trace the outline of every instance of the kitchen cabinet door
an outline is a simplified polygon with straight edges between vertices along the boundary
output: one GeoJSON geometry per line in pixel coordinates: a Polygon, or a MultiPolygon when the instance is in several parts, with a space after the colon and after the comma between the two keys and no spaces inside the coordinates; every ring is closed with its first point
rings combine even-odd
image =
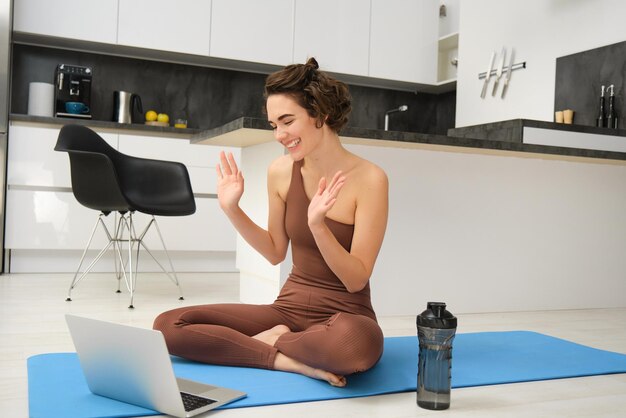
{"type": "MultiPolygon", "coordinates": [[[[51,187],[71,187],[71,181],[69,157],[67,153],[54,151],[55,146],[60,129],[58,127],[52,128],[18,125],[13,123],[9,129],[9,139],[7,173],[7,184],[9,188],[25,186],[43,189],[51,187]]],[[[117,148],[117,134],[99,133],[112,147],[117,148]]]]}
{"type": "Polygon", "coordinates": [[[208,56],[211,16],[211,0],[179,0],[175,2],[168,0],[120,0],[119,15],[118,44],[160,50],[208,56]]]}
{"type": "Polygon", "coordinates": [[[438,48],[438,14],[439,2],[435,0],[372,0],[370,44],[370,77],[426,84],[436,84],[437,80],[438,48]]]}
{"type": "MultiPolygon", "coordinates": [[[[100,212],[82,206],[75,198],[71,192],[25,189],[8,189],[6,203],[6,228],[5,245],[6,249],[51,250],[84,250],[94,225],[100,212]]],[[[100,226],[91,244],[92,249],[99,250],[105,246],[108,241],[100,226]]],[[[105,218],[105,223],[111,232],[116,216],[112,214],[105,218]]]]}
{"type": "Polygon", "coordinates": [[[17,31],[44,35],[112,44],[116,43],[117,31],[118,0],[81,1],[71,0],[15,0],[13,7],[14,13],[13,30],[17,31]]]}
{"type": "Polygon", "coordinates": [[[268,64],[285,65],[292,63],[293,55],[293,20],[294,0],[213,0],[213,5],[211,25],[211,35],[210,56],[268,64]]]}
{"type": "Polygon", "coordinates": [[[294,63],[304,63],[310,57],[315,57],[322,68],[327,71],[364,76],[368,75],[370,16],[370,2],[360,0],[344,0],[339,2],[332,0],[296,0],[295,13],[294,54],[294,63]]]}

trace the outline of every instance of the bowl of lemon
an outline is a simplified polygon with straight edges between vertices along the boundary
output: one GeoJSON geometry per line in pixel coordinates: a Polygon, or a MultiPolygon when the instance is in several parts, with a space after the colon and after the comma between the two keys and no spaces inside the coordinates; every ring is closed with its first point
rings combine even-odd
{"type": "Polygon", "coordinates": [[[166,127],[170,127],[169,120],[169,116],[165,113],[159,113],[153,110],[148,110],[145,114],[145,123],[146,125],[166,127]]]}

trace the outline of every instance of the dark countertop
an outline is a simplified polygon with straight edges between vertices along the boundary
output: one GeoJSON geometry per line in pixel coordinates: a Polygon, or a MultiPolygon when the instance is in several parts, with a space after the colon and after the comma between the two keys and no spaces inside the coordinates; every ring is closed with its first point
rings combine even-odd
{"type": "Polygon", "coordinates": [[[171,127],[165,127],[153,126],[142,124],[126,124],[109,121],[55,117],[51,117],[35,116],[19,114],[10,114],[9,119],[13,122],[21,122],[32,123],[40,125],[61,126],[68,124],[77,124],[87,126],[98,130],[113,131],[135,135],[144,135],[170,137],[185,139],[189,139],[201,130],[195,129],[184,129],[171,127]]]}
{"type": "Polygon", "coordinates": [[[626,137],[626,130],[622,129],[613,129],[579,125],[558,123],[524,119],[514,119],[505,121],[489,123],[458,128],[448,129],[448,135],[455,137],[466,137],[478,139],[492,140],[512,142],[522,142],[523,138],[523,128],[528,127],[573,132],[593,134],[617,136],[626,137]]]}
{"type": "MultiPolygon", "coordinates": [[[[616,130],[576,125],[569,125],[523,119],[511,120],[448,130],[448,136],[428,134],[347,127],[342,130],[340,137],[344,143],[387,147],[429,149],[429,150],[554,159],[626,164],[626,153],[575,148],[529,144],[522,143],[523,127],[533,127],[554,130],[610,135],[626,137],[626,130],[616,130]]],[[[158,127],[141,124],[122,124],[114,122],[10,114],[11,121],[45,125],[60,126],[70,123],[76,123],[102,130],[106,130],[136,135],[145,135],[187,139],[192,143],[223,146],[244,147],[275,141],[272,129],[265,119],[259,118],[242,117],[213,129],[182,129],[170,127],[158,127]]]]}

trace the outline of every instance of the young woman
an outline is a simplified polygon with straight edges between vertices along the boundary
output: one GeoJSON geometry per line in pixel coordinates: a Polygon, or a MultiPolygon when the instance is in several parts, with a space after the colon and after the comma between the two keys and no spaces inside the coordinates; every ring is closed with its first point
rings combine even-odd
{"type": "Polygon", "coordinates": [[[180,308],[163,313],[155,320],[154,327],[162,331],[171,354],[206,363],[266,368],[299,373],[326,381],[335,386],[346,386],[345,375],[370,369],[379,360],[383,349],[383,336],[371,305],[369,280],[384,237],[388,213],[388,180],[382,169],[346,150],[340,142],[338,134],[347,122],[351,107],[347,86],[319,70],[317,62],[312,58],[305,64],[291,65],[267,77],[265,89],[267,118],[277,140],[288,152],[274,161],[268,170],[269,216],[267,230],[255,224],[238,205],[244,190],[244,178],[232,155],[221,154],[217,168],[219,204],[241,236],[270,262],[276,264],[284,260],[290,241],[292,248],[293,268],[276,301],[269,305],[221,304],[180,308]]]}

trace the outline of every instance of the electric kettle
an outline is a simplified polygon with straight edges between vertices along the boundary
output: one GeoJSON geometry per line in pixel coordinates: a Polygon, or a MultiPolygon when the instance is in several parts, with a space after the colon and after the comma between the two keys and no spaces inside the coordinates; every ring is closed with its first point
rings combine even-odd
{"type": "Polygon", "coordinates": [[[113,121],[120,123],[133,123],[133,111],[135,104],[139,112],[143,115],[143,109],[140,96],[136,94],[124,91],[114,91],[114,102],[113,121]]]}

